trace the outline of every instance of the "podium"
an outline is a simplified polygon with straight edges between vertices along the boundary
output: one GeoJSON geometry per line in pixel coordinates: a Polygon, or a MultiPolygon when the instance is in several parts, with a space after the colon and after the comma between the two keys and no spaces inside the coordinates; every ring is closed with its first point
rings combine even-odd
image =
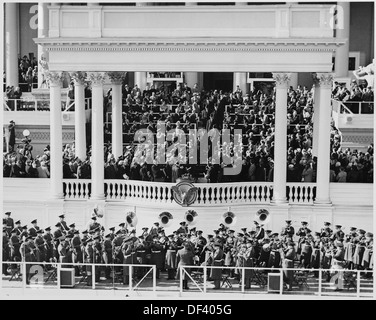
{"type": "Polygon", "coordinates": [[[61,268],[60,271],[60,287],[62,288],[66,287],[71,288],[75,286],[75,269],[73,268],[61,268]]]}
{"type": "Polygon", "coordinates": [[[280,292],[281,279],[281,275],[280,273],[276,274],[270,273],[268,275],[268,293],[271,292],[280,292]]]}

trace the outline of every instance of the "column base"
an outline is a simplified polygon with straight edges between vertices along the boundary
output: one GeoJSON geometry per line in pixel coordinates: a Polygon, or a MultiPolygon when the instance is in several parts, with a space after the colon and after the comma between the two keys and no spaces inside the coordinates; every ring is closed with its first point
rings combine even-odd
{"type": "Polygon", "coordinates": [[[286,198],[284,199],[274,199],[270,201],[271,205],[288,205],[289,203],[287,199],[286,198]]]}
{"type": "Polygon", "coordinates": [[[105,195],[103,194],[91,194],[90,200],[105,200],[105,195]]]}
{"type": "Polygon", "coordinates": [[[316,205],[330,206],[332,205],[332,201],[331,203],[330,199],[317,199],[313,202],[315,206],[316,205]]]}
{"type": "Polygon", "coordinates": [[[64,193],[59,193],[55,194],[52,194],[49,199],[52,200],[62,200],[66,199],[64,197],[64,193]]]}

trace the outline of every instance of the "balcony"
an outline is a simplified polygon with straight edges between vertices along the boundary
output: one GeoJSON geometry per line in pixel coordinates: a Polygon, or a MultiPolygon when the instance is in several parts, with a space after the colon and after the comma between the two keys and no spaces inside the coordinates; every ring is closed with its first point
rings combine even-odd
{"type": "MultiPolygon", "coordinates": [[[[271,204],[273,189],[273,183],[261,182],[243,182],[241,183],[219,183],[215,184],[201,183],[194,184],[198,189],[198,197],[192,207],[199,206],[224,206],[265,205],[271,204]]],[[[174,201],[171,187],[176,184],[168,183],[125,180],[105,180],[104,187],[106,202],[123,202],[129,205],[139,206],[156,204],[168,207],[179,207],[174,201]]],[[[49,200],[49,191],[50,179],[39,179],[4,178],[4,200],[9,201],[15,201],[21,197],[25,200],[32,200],[45,201],[49,200]]],[[[373,184],[345,183],[330,183],[330,198],[334,206],[373,206],[373,184]]],[[[289,204],[293,206],[313,206],[316,192],[316,183],[287,183],[286,194],[289,204]]],[[[64,179],[63,184],[64,200],[69,201],[90,200],[91,180],[69,179],[64,179]]]]}

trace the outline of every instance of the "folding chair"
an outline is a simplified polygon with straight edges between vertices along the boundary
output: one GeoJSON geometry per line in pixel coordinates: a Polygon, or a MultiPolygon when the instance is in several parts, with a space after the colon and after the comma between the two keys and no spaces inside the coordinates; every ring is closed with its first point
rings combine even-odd
{"type": "Polygon", "coordinates": [[[352,288],[357,289],[356,278],[355,273],[351,272],[344,272],[343,277],[344,283],[344,287],[347,287],[347,290],[350,290],[351,287],[354,287],[352,288]]]}
{"type": "Polygon", "coordinates": [[[307,282],[308,274],[308,272],[302,271],[296,271],[294,274],[294,281],[299,287],[301,286],[305,286],[308,290],[309,288],[309,286],[307,282]]]}
{"type": "Polygon", "coordinates": [[[48,275],[46,281],[45,281],[46,283],[50,281],[55,282],[57,279],[57,265],[53,264],[51,265],[52,269],[47,269],[47,266],[44,267],[44,270],[47,274],[48,275]]]}
{"type": "Polygon", "coordinates": [[[204,281],[203,279],[204,273],[199,271],[192,271],[191,275],[194,280],[198,283],[203,283],[204,281]]]}
{"type": "Polygon", "coordinates": [[[10,269],[11,276],[9,280],[9,281],[16,280],[22,281],[22,275],[20,269],[20,265],[16,264],[11,264],[10,269]]]}
{"type": "Polygon", "coordinates": [[[229,278],[229,275],[227,274],[222,274],[222,282],[221,286],[222,288],[225,284],[228,288],[232,288],[232,284],[230,282],[228,278],[229,278]]]}

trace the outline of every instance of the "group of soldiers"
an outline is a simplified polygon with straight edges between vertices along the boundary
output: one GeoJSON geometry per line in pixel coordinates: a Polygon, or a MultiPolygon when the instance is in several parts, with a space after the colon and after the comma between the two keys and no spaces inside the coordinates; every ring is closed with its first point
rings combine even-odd
{"type": "MultiPolygon", "coordinates": [[[[264,230],[263,225],[255,221],[251,229],[243,228],[237,234],[229,226],[222,223],[213,233],[204,237],[203,232],[183,221],[178,229],[171,234],[166,236],[162,223],[155,222],[151,228],[144,227],[141,234],[136,235],[136,230],[124,222],[119,224],[118,231],[114,226],[106,233],[104,227],[97,221],[98,217],[94,213],[84,232],[79,232],[74,223],[67,225],[64,214],[60,216],[53,232],[50,227],[41,230],[36,220],[31,221],[32,227],[22,226],[21,221],[14,222],[9,211],[3,222],[3,274],[7,275],[9,266],[18,261],[31,262],[60,262],[63,267],[74,266],[76,276],[87,275],[87,284],[91,286],[92,267],[87,264],[102,264],[95,268],[95,281],[99,282],[102,276],[109,279],[120,273],[121,282],[128,285],[130,268],[122,265],[135,265],[133,277],[142,278],[148,270],[148,265],[156,265],[156,276],[159,280],[161,271],[167,271],[167,280],[176,279],[178,269],[183,266],[209,266],[208,279],[214,281],[214,289],[219,289],[223,274],[240,279],[242,267],[277,268],[284,267],[284,279],[288,289],[291,290],[294,267],[309,269],[328,269],[328,278],[330,274],[329,269],[344,269],[371,270],[373,266],[373,234],[352,226],[346,235],[339,224],[333,230],[330,223],[326,221],[319,232],[312,232],[305,221],[301,221],[301,226],[296,232],[290,220],[286,220],[286,226],[279,232],[264,230]],[[222,266],[227,268],[209,268],[222,266]]],[[[250,288],[254,274],[250,268],[244,272],[245,288],[250,288]]],[[[184,273],[183,282],[184,288],[188,288],[188,278],[184,273]]],[[[372,273],[364,273],[364,277],[372,277],[372,273]]],[[[319,272],[314,270],[314,276],[318,277],[319,272]]],[[[188,267],[187,274],[193,270],[188,267]]]]}

